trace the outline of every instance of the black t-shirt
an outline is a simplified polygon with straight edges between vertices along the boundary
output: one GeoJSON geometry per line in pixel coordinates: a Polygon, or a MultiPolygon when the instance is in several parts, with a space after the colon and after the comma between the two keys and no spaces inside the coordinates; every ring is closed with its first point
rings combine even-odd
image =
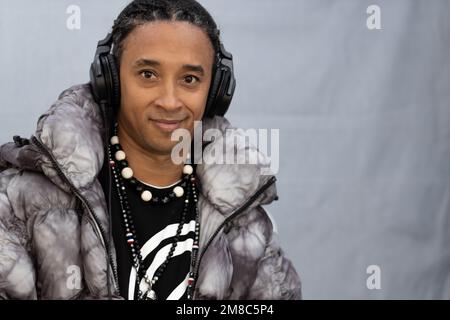
{"type": "MultiPolygon", "coordinates": [[[[168,204],[155,204],[142,201],[137,191],[133,189],[125,182],[126,191],[137,235],[137,239],[141,247],[141,253],[145,270],[151,280],[155,271],[165,260],[175,237],[177,228],[181,220],[181,216],[184,204],[185,196],[173,199],[168,204]]],[[[192,246],[195,235],[195,209],[190,206],[175,250],[162,275],[152,288],[156,293],[158,300],[186,300],[186,291],[191,259],[192,246]]],[[[136,271],[132,263],[131,253],[126,240],[123,219],[116,187],[114,182],[111,189],[112,219],[112,227],[113,239],[116,250],[117,260],[117,269],[120,292],[121,296],[128,300],[137,299],[136,276],[136,271]]],[[[108,203],[108,161],[106,161],[99,175],[99,179],[108,203]]],[[[155,196],[165,195],[176,185],[161,189],[150,186],[145,186],[155,196]]],[[[147,287],[144,279],[141,279],[141,288],[144,292],[147,287]]]]}

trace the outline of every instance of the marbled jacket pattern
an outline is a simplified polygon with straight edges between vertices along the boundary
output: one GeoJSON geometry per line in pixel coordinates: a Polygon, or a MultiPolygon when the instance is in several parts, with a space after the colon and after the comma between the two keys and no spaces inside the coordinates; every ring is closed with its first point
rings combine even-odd
{"type": "MultiPolygon", "coordinates": [[[[116,262],[114,246],[109,237],[109,220],[104,193],[97,178],[104,159],[103,123],[98,105],[94,102],[88,84],[75,86],[63,92],[49,110],[39,118],[36,133],[28,140],[7,143],[0,147],[0,299],[96,299],[119,298],[114,272],[116,262]]],[[[276,196],[275,177],[261,174],[259,165],[225,165],[204,163],[197,166],[197,174],[200,185],[199,207],[201,219],[199,274],[194,299],[301,299],[300,280],[290,260],[286,258],[278,243],[271,218],[261,205],[271,203],[276,196]]],[[[225,118],[218,117],[203,122],[203,129],[216,128],[223,132],[231,126],[225,118]]],[[[235,145],[224,136],[213,143],[225,144],[225,151],[236,151],[235,145]]],[[[249,152],[256,152],[260,160],[265,158],[255,147],[249,152]]],[[[237,145],[237,149],[246,147],[237,145]]]]}

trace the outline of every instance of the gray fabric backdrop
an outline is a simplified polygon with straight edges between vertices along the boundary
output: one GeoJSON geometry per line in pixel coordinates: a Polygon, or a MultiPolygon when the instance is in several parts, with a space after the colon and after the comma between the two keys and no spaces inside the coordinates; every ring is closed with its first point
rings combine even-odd
{"type": "MultiPolygon", "coordinates": [[[[235,125],[245,128],[280,128],[279,201],[268,208],[277,222],[281,243],[302,277],[304,299],[331,299],[450,298],[450,0],[371,0],[202,0],[202,4],[212,13],[221,28],[226,47],[234,54],[238,88],[228,116],[235,125]],[[366,23],[368,6],[373,4],[381,8],[381,30],[368,30],[366,23]],[[377,276],[381,289],[369,289],[366,282],[377,276]],[[367,274],[367,268],[373,265],[379,266],[379,274],[367,274]]],[[[88,69],[97,41],[105,35],[113,20],[128,1],[47,0],[25,1],[0,0],[0,142],[9,142],[15,133],[29,138],[34,129],[38,115],[47,109],[61,91],[70,85],[88,81],[88,69]],[[81,30],[69,30],[66,26],[68,5],[78,5],[81,10],[81,30]]]]}

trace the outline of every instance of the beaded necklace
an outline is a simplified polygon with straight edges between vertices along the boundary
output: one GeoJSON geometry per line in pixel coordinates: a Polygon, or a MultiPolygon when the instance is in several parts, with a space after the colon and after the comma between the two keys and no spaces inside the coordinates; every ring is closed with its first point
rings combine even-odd
{"type": "Polygon", "coordinates": [[[156,292],[152,288],[161,276],[173,255],[179,239],[189,208],[189,204],[193,202],[195,213],[195,235],[192,249],[191,260],[187,290],[187,299],[191,300],[193,297],[193,293],[197,276],[194,271],[198,256],[200,227],[199,222],[199,211],[197,205],[198,200],[197,195],[198,193],[194,171],[192,165],[185,165],[183,169],[183,177],[180,184],[174,187],[172,191],[168,195],[158,198],[153,196],[143,183],[133,177],[133,172],[126,160],[126,155],[119,143],[119,139],[117,133],[110,140],[108,151],[109,163],[112,171],[121,209],[123,222],[126,232],[126,240],[132,256],[132,263],[136,271],[136,288],[138,288],[137,300],[157,300],[156,292]],[[185,200],[180,222],[177,229],[175,237],[168,254],[165,260],[155,272],[153,277],[151,278],[145,273],[143,261],[138,241],[126,190],[125,183],[139,192],[143,201],[155,204],[165,204],[176,198],[180,198],[184,196],[185,200]],[[143,278],[147,287],[143,292],[140,288],[141,279],[143,278]]]}

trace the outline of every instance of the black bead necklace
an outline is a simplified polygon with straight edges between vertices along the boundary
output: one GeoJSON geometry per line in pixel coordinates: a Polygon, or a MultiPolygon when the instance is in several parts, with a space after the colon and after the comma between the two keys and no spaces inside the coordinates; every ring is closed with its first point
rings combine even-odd
{"type": "Polygon", "coordinates": [[[186,164],[183,170],[184,175],[179,186],[177,185],[169,195],[150,202],[154,204],[166,204],[172,199],[179,197],[185,197],[181,220],[178,226],[175,237],[168,254],[164,262],[159,267],[152,278],[147,275],[145,269],[140,267],[144,265],[140,249],[141,249],[136,236],[136,232],[125,186],[125,181],[129,182],[131,186],[141,193],[141,199],[146,202],[155,199],[149,191],[144,189],[143,184],[133,177],[133,173],[126,160],[126,156],[121,147],[116,133],[111,139],[108,148],[109,163],[111,168],[116,186],[122,213],[122,218],[126,232],[127,243],[130,249],[132,257],[132,262],[137,274],[136,279],[136,288],[138,288],[138,293],[137,298],[140,300],[157,300],[156,292],[152,288],[161,276],[173,255],[186,219],[190,204],[193,204],[195,212],[195,235],[192,249],[191,260],[187,290],[187,299],[192,299],[194,291],[197,274],[194,272],[198,256],[200,227],[199,222],[199,216],[196,180],[192,166],[186,164]],[[143,278],[147,287],[144,291],[140,290],[140,283],[143,278]],[[113,161],[112,150],[115,150],[115,156],[113,161]],[[187,190],[184,192],[185,186],[187,190]]]}

